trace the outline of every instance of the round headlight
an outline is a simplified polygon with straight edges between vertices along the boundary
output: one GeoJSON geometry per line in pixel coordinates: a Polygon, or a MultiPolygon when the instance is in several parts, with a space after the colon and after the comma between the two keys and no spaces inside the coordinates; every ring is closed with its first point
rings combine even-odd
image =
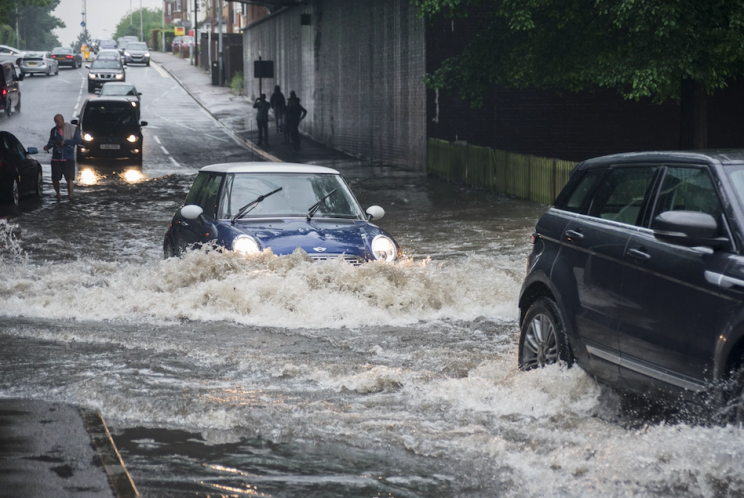
{"type": "Polygon", "coordinates": [[[127,139],[128,142],[133,143],[137,141],[138,139],[138,137],[132,134],[133,135],[128,136],[127,139]]]}
{"type": "Polygon", "coordinates": [[[84,133],[82,139],[85,141],[91,141],[93,140],[93,136],[88,133],[84,133]]]}
{"type": "Polygon", "coordinates": [[[260,249],[256,241],[252,237],[245,235],[240,235],[233,241],[232,248],[233,251],[243,254],[252,254],[259,253],[260,249]]]}
{"type": "Polygon", "coordinates": [[[396,247],[393,241],[389,238],[382,235],[378,235],[373,240],[371,246],[372,252],[375,258],[375,259],[388,262],[393,261],[397,255],[396,247]]]}

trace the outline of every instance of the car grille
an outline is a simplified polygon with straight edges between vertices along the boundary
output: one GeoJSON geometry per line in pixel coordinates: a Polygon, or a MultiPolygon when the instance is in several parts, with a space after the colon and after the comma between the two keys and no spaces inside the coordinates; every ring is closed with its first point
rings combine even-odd
{"type": "Polygon", "coordinates": [[[97,74],[96,77],[97,80],[115,80],[115,75],[113,74],[97,74]]]}
{"type": "Polygon", "coordinates": [[[314,261],[329,261],[334,260],[340,257],[346,262],[354,266],[359,266],[366,262],[364,259],[358,256],[345,254],[308,254],[314,261]]]}

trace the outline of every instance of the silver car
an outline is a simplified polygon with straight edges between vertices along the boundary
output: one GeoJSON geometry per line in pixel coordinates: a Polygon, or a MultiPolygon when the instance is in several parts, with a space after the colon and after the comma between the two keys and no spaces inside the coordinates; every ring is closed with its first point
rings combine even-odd
{"type": "Polygon", "coordinates": [[[59,65],[56,59],[52,56],[50,52],[27,52],[21,60],[19,65],[20,73],[24,75],[45,74],[48,76],[59,74],[59,65]]]}
{"type": "Polygon", "coordinates": [[[25,54],[25,52],[13,47],[8,46],[4,45],[0,45],[0,62],[5,62],[7,61],[12,62],[16,65],[19,65],[22,58],[25,54]]]}

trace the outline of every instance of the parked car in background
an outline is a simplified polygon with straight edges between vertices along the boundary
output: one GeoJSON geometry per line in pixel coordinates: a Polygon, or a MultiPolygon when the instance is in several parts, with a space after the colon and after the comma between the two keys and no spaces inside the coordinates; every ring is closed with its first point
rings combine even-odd
{"type": "Polygon", "coordinates": [[[18,66],[25,52],[10,46],[0,45],[0,62],[11,62],[15,65],[18,66]]]}
{"type": "Polygon", "coordinates": [[[146,43],[140,42],[130,42],[124,52],[124,61],[128,64],[144,64],[148,66],[150,65],[150,53],[146,43]]]}
{"type": "Polygon", "coordinates": [[[141,92],[138,92],[134,84],[126,82],[106,82],[101,88],[99,95],[101,97],[106,97],[119,98],[130,103],[135,110],[137,115],[137,119],[140,119],[141,111],[141,92]]]}
{"type": "Polygon", "coordinates": [[[73,49],[68,47],[55,47],[51,53],[52,56],[61,67],[69,67],[76,69],[82,66],[82,55],[79,53],[75,53],[73,49]]]}
{"type": "Polygon", "coordinates": [[[4,110],[7,117],[10,117],[13,108],[19,113],[21,109],[21,90],[19,82],[23,80],[23,75],[17,73],[13,62],[8,61],[0,63],[0,109],[4,110]]]}
{"type": "Polygon", "coordinates": [[[41,166],[38,161],[29,156],[39,153],[37,149],[33,147],[26,149],[13,134],[0,130],[0,203],[5,204],[18,205],[21,197],[27,194],[41,196],[43,189],[43,175],[41,166]]]}
{"type": "Polygon", "coordinates": [[[59,73],[59,66],[57,61],[50,52],[27,52],[22,59],[19,68],[19,72],[23,75],[45,74],[47,76],[55,75],[59,73]]]}
{"type": "Polygon", "coordinates": [[[93,93],[95,89],[103,86],[106,82],[113,81],[125,81],[126,77],[125,72],[125,67],[119,60],[111,59],[97,59],[85,67],[89,69],[88,78],[88,92],[93,93]]]}
{"type": "Polygon", "coordinates": [[[576,363],[602,382],[653,397],[678,397],[716,406],[723,421],[744,423],[744,151],[695,151],[623,154],[588,160],[578,165],[554,205],[537,223],[526,277],[520,294],[521,332],[518,349],[520,369],[525,370],[560,361],[576,363]]]}
{"type": "Polygon", "coordinates": [[[79,114],[79,118],[70,122],[79,125],[81,144],[77,149],[77,161],[83,161],[89,159],[109,158],[130,159],[141,164],[143,138],[141,127],[146,126],[147,122],[139,122],[135,109],[129,101],[119,98],[100,97],[88,99],[83,105],[79,114]]]}
{"type": "Polygon", "coordinates": [[[176,212],[164,239],[164,254],[166,258],[176,256],[191,248],[207,245],[224,250],[250,255],[270,250],[276,255],[287,255],[299,248],[315,261],[342,259],[354,266],[370,261],[393,262],[398,256],[398,246],[390,235],[369,221],[384,217],[384,210],[378,206],[373,206],[364,211],[339,172],[326,167],[297,164],[255,163],[227,163],[207,166],[200,170],[185,200],[185,205],[176,212]]]}
{"type": "Polygon", "coordinates": [[[181,47],[188,47],[194,45],[194,38],[191,36],[178,36],[173,39],[172,45],[172,51],[175,52],[179,51],[181,47]]]}

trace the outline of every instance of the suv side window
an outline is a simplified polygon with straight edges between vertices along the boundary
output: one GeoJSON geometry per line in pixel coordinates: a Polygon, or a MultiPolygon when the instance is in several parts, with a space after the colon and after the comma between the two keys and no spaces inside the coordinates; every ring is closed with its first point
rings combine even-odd
{"type": "Polygon", "coordinates": [[[640,225],[643,214],[641,210],[644,204],[644,200],[653,182],[655,175],[659,168],[654,166],[644,166],[640,167],[620,167],[611,169],[603,181],[598,187],[592,199],[588,215],[631,225],[640,225]]]}
{"type": "Polygon", "coordinates": [[[596,169],[592,170],[589,170],[577,183],[575,187],[566,200],[563,206],[560,207],[565,210],[575,212],[579,212],[584,204],[584,202],[589,194],[593,189],[597,182],[604,174],[606,170],[604,169],[596,169]]]}
{"type": "Polygon", "coordinates": [[[723,218],[723,209],[707,169],[696,167],[669,167],[665,174],[653,214],[654,218],[665,211],[683,210],[701,212],[709,214],[715,218],[719,225],[720,234],[724,233],[725,222],[723,218]]]}

